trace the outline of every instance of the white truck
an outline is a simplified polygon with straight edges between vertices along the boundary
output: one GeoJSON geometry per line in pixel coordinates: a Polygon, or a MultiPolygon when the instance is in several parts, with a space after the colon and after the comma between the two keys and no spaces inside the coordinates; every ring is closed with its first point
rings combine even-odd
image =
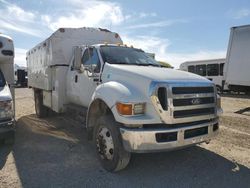
{"type": "Polygon", "coordinates": [[[14,47],[12,39],[8,36],[1,34],[0,35],[0,138],[1,142],[3,140],[7,144],[13,144],[14,140],[15,131],[14,108],[14,53],[14,47]]]}
{"type": "Polygon", "coordinates": [[[47,39],[27,52],[28,78],[28,86],[33,88],[34,92],[36,113],[38,117],[45,117],[50,110],[60,113],[67,113],[69,109],[77,109],[82,112],[87,111],[85,124],[89,139],[94,141],[101,164],[107,171],[117,171],[126,167],[129,162],[132,151],[139,153],[170,150],[189,146],[203,142],[208,142],[218,133],[218,115],[221,111],[220,100],[216,93],[216,86],[210,81],[200,76],[190,73],[161,67],[157,62],[141,50],[124,45],[118,34],[105,29],[85,28],[60,28],[47,39]]]}
{"type": "Polygon", "coordinates": [[[224,70],[224,74],[225,86],[229,88],[231,91],[244,92],[250,94],[250,52],[250,25],[242,25],[244,26],[232,27],[231,30],[228,47],[227,52],[226,61],[224,70]]]}

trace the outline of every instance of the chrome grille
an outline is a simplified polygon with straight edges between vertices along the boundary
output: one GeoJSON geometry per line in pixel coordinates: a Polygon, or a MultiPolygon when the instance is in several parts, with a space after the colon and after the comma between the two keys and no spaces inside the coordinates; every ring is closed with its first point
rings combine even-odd
{"type": "Polygon", "coordinates": [[[164,123],[174,124],[175,123],[184,123],[203,120],[207,120],[215,118],[217,113],[216,102],[216,95],[215,90],[216,92],[215,86],[209,83],[153,83],[151,90],[152,91],[151,98],[153,104],[155,108],[159,114],[164,123]]]}
{"type": "Polygon", "coordinates": [[[184,110],[182,110],[174,111],[173,116],[175,118],[181,118],[190,117],[204,115],[214,114],[215,113],[215,109],[213,108],[202,108],[200,109],[184,110]]]}
{"type": "Polygon", "coordinates": [[[214,88],[212,87],[173,87],[172,89],[172,93],[175,94],[191,94],[206,93],[212,93],[214,92],[214,88]]]}
{"type": "Polygon", "coordinates": [[[179,99],[173,99],[173,106],[181,106],[196,105],[198,99],[200,105],[201,104],[207,104],[214,103],[214,97],[202,97],[200,98],[195,98],[179,99]]]}

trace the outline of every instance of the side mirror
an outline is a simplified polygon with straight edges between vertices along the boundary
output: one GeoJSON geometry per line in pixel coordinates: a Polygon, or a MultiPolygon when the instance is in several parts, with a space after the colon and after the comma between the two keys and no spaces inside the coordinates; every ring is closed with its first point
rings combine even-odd
{"type": "Polygon", "coordinates": [[[95,70],[97,66],[96,64],[90,64],[92,65],[88,65],[84,66],[84,70],[86,70],[89,77],[91,77],[95,76],[95,70]]]}
{"type": "Polygon", "coordinates": [[[81,66],[82,51],[83,50],[79,47],[75,47],[74,52],[74,59],[73,68],[77,70],[80,70],[81,66]]]}

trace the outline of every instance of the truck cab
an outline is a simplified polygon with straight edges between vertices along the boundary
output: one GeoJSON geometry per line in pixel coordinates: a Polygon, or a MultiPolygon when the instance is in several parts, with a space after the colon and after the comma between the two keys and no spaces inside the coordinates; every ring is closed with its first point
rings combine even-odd
{"type": "Polygon", "coordinates": [[[6,35],[0,34],[0,140],[1,140],[8,144],[13,144],[14,140],[14,134],[15,130],[14,123],[14,69],[14,65],[13,61],[14,57],[14,48],[12,39],[6,35]]]}
{"type": "Polygon", "coordinates": [[[221,112],[220,99],[217,93],[215,84],[203,77],[187,72],[175,70],[163,67],[142,50],[124,45],[118,34],[106,30],[85,28],[71,29],[67,28],[58,30],[49,38],[32,49],[27,53],[29,86],[34,88],[36,110],[38,117],[45,117],[49,109],[59,113],[68,113],[68,108],[73,106],[81,111],[87,111],[83,125],[87,130],[88,138],[94,142],[98,157],[103,167],[109,171],[117,171],[126,167],[130,161],[131,153],[142,153],[178,149],[205,142],[209,142],[218,132],[219,127],[218,120],[221,112]]]}

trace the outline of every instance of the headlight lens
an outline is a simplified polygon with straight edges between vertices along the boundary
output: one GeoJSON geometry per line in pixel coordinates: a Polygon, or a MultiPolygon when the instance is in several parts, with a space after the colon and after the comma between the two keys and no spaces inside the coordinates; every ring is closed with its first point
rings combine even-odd
{"type": "Polygon", "coordinates": [[[129,103],[125,103],[117,102],[116,105],[117,110],[120,115],[137,115],[144,114],[145,112],[145,103],[134,103],[136,104],[129,103]]]}
{"type": "Polygon", "coordinates": [[[13,114],[13,105],[12,101],[0,101],[0,117],[1,119],[6,118],[12,118],[13,114]]]}

